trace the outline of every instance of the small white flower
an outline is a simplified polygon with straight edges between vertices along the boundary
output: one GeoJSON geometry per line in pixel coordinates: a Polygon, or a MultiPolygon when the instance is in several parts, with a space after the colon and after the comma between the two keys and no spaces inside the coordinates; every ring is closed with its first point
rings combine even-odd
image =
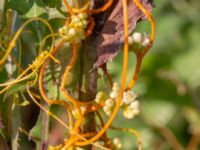
{"type": "Polygon", "coordinates": [[[69,27],[65,26],[62,27],[64,34],[67,34],[69,29],[69,27]]]}
{"type": "Polygon", "coordinates": [[[110,94],[110,98],[114,99],[118,97],[119,95],[119,93],[114,91],[113,90],[110,94]]]}
{"type": "Polygon", "coordinates": [[[75,23],[81,22],[80,21],[80,20],[78,16],[73,16],[72,18],[72,22],[75,23]]]}
{"type": "Polygon", "coordinates": [[[113,83],[112,91],[119,92],[119,85],[116,81],[115,83],[113,83]]]}
{"type": "Polygon", "coordinates": [[[84,20],[80,23],[82,23],[82,27],[85,29],[87,27],[88,23],[88,21],[86,20],[84,20]]]}
{"type": "Polygon", "coordinates": [[[110,107],[106,105],[104,105],[103,108],[104,112],[106,112],[110,110],[110,107]]]}
{"type": "Polygon", "coordinates": [[[142,33],[136,32],[132,34],[133,41],[136,43],[141,43],[143,41],[143,37],[142,33]]]}
{"type": "Polygon", "coordinates": [[[146,37],[145,39],[144,37],[143,43],[142,41],[141,46],[146,47],[150,44],[150,39],[146,37]]]}
{"type": "Polygon", "coordinates": [[[114,146],[118,149],[121,149],[122,148],[122,144],[119,138],[114,138],[113,141],[114,146]]]}
{"type": "Polygon", "coordinates": [[[130,37],[129,35],[128,40],[129,45],[131,45],[135,42],[134,41],[132,37],[131,35],[130,37]]]}
{"type": "Polygon", "coordinates": [[[137,96],[134,92],[129,90],[129,91],[124,92],[123,97],[123,101],[125,104],[129,104],[134,101],[137,96]]]}
{"type": "Polygon", "coordinates": [[[70,28],[72,29],[69,29],[68,34],[72,36],[76,35],[76,30],[74,28],[70,28]]]}
{"type": "Polygon", "coordinates": [[[113,107],[114,105],[114,101],[112,99],[108,99],[105,101],[105,105],[110,106],[108,107],[113,107]]]}
{"type": "Polygon", "coordinates": [[[64,29],[63,28],[59,28],[58,32],[61,34],[64,34],[64,29]]]}
{"type": "Polygon", "coordinates": [[[124,117],[128,119],[132,119],[135,115],[133,111],[131,110],[133,109],[128,109],[128,108],[124,110],[123,113],[124,117]]]}
{"type": "Polygon", "coordinates": [[[124,117],[128,119],[132,119],[135,115],[139,114],[140,110],[139,109],[139,101],[135,100],[136,101],[131,102],[128,106],[124,107],[123,112],[124,117]]]}
{"type": "Polygon", "coordinates": [[[83,20],[87,19],[87,14],[85,13],[80,13],[79,12],[78,17],[83,20]]]}
{"type": "Polygon", "coordinates": [[[112,112],[112,107],[105,105],[103,108],[103,109],[106,114],[106,115],[110,116],[112,112]]]}
{"type": "Polygon", "coordinates": [[[137,110],[136,113],[138,111],[139,113],[139,101],[135,100],[137,101],[133,101],[130,105],[131,109],[133,110],[137,110]]]}

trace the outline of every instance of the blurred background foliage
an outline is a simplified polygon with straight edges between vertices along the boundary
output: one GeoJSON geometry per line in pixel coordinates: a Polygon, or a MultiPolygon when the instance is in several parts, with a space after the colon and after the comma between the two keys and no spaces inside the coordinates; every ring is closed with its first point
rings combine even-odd
{"type": "MultiPolygon", "coordinates": [[[[114,123],[115,126],[133,128],[138,130],[142,136],[143,150],[179,150],[183,149],[194,150],[200,150],[199,141],[200,143],[200,67],[198,66],[200,62],[200,12],[200,1],[196,0],[155,0],[156,7],[153,12],[157,24],[156,37],[153,47],[144,60],[140,76],[136,86],[133,90],[138,94],[138,98],[141,103],[141,114],[132,120],[125,120],[120,113],[114,123]]],[[[44,18],[48,18],[55,32],[64,22],[63,18],[66,14],[62,8],[61,0],[28,0],[28,4],[26,0],[9,0],[5,7],[16,10],[18,15],[15,19],[15,27],[12,29],[14,33],[23,21],[31,17],[39,16],[44,18]]],[[[22,43],[23,50],[22,57],[22,66],[25,68],[28,63],[32,62],[38,51],[37,51],[41,38],[48,34],[48,30],[41,24],[37,22],[30,25],[20,38],[22,43]]],[[[6,117],[12,112],[6,106],[10,102],[0,100],[0,112],[1,116],[0,125],[0,137],[5,140],[11,135],[5,133],[10,131],[9,123],[15,116],[10,118],[6,117]]],[[[26,113],[22,117],[21,121],[25,129],[30,130],[35,124],[39,112],[36,106],[32,104],[23,108],[21,111],[26,113]]],[[[109,137],[119,137],[123,143],[123,150],[131,150],[136,149],[136,138],[130,134],[109,130],[109,137]]],[[[120,82],[123,57],[120,53],[113,61],[108,64],[108,68],[114,80],[120,82]]],[[[50,128],[50,143],[57,144],[62,141],[64,129],[58,124],[54,123],[50,128]]],[[[21,150],[31,149],[34,144],[28,140],[26,136],[22,135],[19,142],[21,150]]],[[[134,70],[135,58],[134,54],[130,52],[129,63],[128,80],[130,80],[134,70]]],[[[149,22],[139,22],[135,31],[146,32],[150,31],[149,22]]],[[[103,89],[107,88],[106,79],[102,78],[98,81],[99,85],[99,89],[103,89]]],[[[1,74],[0,81],[4,82],[7,75],[6,70],[1,68],[1,74]]],[[[61,115],[63,110],[55,107],[52,110],[61,115]]],[[[41,130],[34,129],[33,134],[36,138],[41,130]]],[[[13,50],[13,55],[19,56],[18,50],[13,50]]],[[[8,141],[15,145],[18,142],[8,141]]],[[[20,120],[17,116],[13,121],[20,120]]],[[[49,89],[50,91],[56,89],[49,89]]],[[[60,115],[64,118],[66,116],[60,115]]]]}
{"type": "MultiPolygon", "coordinates": [[[[200,15],[199,11],[200,7],[200,1],[192,0],[164,0],[160,1],[156,0],[155,2],[156,6],[153,12],[157,24],[156,37],[153,47],[144,60],[140,76],[134,91],[140,96],[138,98],[141,102],[141,114],[133,120],[126,123],[124,119],[119,119],[115,124],[123,125],[127,127],[133,127],[139,131],[142,135],[143,146],[144,150],[176,150],[181,149],[196,150],[200,150],[199,138],[200,130],[200,69],[199,65],[200,61],[200,15]]],[[[119,55],[114,61],[113,63],[109,64],[109,69],[116,81],[120,80],[122,61],[122,56],[119,55]]],[[[123,134],[122,138],[124,142],[126,150],[133,150],[133,145],[131,144],[134,140],[131,135],[123,134]]],[[[135,62],[135,56],[130,53],[129,62],[129,73],[128,71],[129,81],[132,76],[133,70],[133,65],[135,62]]],[[[149,31],[148,23],[142,22],[137,25],[136,31],[149,31]]]]}

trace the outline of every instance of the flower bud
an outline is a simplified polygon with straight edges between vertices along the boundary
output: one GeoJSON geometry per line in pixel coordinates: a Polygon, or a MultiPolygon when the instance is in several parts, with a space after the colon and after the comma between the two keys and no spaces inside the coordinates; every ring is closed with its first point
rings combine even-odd
{"type": "Polygon", "coordinates": [[[79,13],[78,16],[81,20],[84,20],[88,18],[86,17],[88,17],[86,13],[79,13]]]}
{"type": "Polygon", "coordinates": [[[108,99],[105,101],[105,105],[110,106],[108,107],[113,107],[114,105],[114,101],[112,99],[108,99]]]}
{"type": "Polygon", "coordinates": [[[110,106],[105,105],[103,108],[103,109],[106,114],[106,115],[110,116],[112,112],[111,108],[112,109],[110,106]]]}
{"type": "Polygon", "coordinates": [[[133,110],[128,108],[124,110],[123,113],[124,117],[128,119],[132,119],[135,115],[133,111],[131,111],[133,110]]]}
{"type": "Polygon", "coordinates": [[[82,22],[82,26],[84,29],[87,28],[88,24],[88,21],[87,20],[83,20],[82,22]]]}
{"type": "Polygon", "coordinates": [[[124,92],[123,97],[123,101],[125,104],[129,104],[134,101],[137,96],[134,92],[129,90],[130,91],[124,92]]]}
{"type": "Polygon", "coordinates": [[[118,92],[112,91],[110,94],[110,98],[114,99],[118,97],[119,96],[118,92]]]}
{"type": "Polygon", "coordinates": [[[132,110],[138,110],[135,112],[139,112],[139,101],[135,101],[131,103],[130,106],[132,110]]]}
{"type": "Polygon", "coordinates": [[[114,146],[118,149],[121,149],[122,147],[122,146],[121,142],[119,138],[114,138],[113,141],[114,146]]]}
{"type": "Polygon", "coordinates": [[[145,39],[144,37],[143,43],[142,41],[141,46],[146,47],[150,44],[150,39],[146,37],[145,39]]]}
{"type": "Polygon", "coordinates": [[[130,37],[129,35],[128,40],[128,44],[131,45],[135,42],[134,41],[131,35],[130,37]]]}
{"type": "Polygon", "coordinates": [[[136,43],[141,43],[143,41],[143,37],[142,33],[136,32],[132,34],[133,41],[136,43]]]}
{"type": "Polygon", "coordinates": [[[106,96],[107,97],[105,93],[101,91],[102,92],[98,92],[95,98],[95,102],[98,103],[103,102],[101,101],[105,101],[106,96]]]}
{"type": "Polygon", "coordinates": [[[68,34],[72,36],[75,36],[76,34],[76,30],[74,28],[70,28],[72,29],[69,29],[68,34]]]}
{"type": "Polygon", "coordinates": [[[119,86],[117,82],[113,83],[113,85],[112,90],[116,92],[119,92],[119,86]]]}
{"type": "Polygon", "coordinates": [[[75,16],[73,16],[72,19],[72,23],[76,23],[75,24],[80,22],[80,21],[79,17],[75,16]]]}
{"type": "Polygon", "coordinates": [[[59,28],[58,32],[60,33],[58,34],[62,34],[60,35],[64,34],[64,32],[63,28],[59,28]]]}

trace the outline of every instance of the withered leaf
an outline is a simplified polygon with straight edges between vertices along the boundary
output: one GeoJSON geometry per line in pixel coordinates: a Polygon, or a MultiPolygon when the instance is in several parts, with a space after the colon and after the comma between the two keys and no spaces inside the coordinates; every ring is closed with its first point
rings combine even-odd
{"type": "MultiPolygon", "coordinates": [[[[108,61],[112,60],[117,54],[119,52],[119,48],[122,46],[124,37],[123,36],[124,29],[123,16],[123,10],[121,0],[118,0],[114,1],[118,3],[115,5],[103,27],[102,31],[100,33],[97,38],[97,49],[98,57],[97,61],[94,65],[94,68],[101,66],[108,61]]],[[[146,18],[146,17],[142,11],[134,4],[132,0],[128,0],[128,18],[129,24],[128,29],[129,27],[129,32],[131,32],[135,29],[136,25],[137,22],[146,18]]],[[[141,0],[142,4],[151,12],[154,5],[152,0],[150,1],[145,0],[141,0]]]]}

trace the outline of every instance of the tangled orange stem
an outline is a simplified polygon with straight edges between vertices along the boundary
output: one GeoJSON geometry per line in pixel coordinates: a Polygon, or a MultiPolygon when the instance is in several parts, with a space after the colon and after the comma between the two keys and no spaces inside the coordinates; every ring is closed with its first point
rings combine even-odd
{"type": "MultiPolygon", "coordinates": [[[[67,125],[58,117],[48,110],[37,101],[32,94],[32,93],[29,88],[28,84],[27,83],[27,88],[26,88],[29,95],[35,104],[39,107],[47,114],[51,116],[56,120],[67,129],[81,139],[85,141],[87,141],[87,139],[71,129],[68,125],[67,125]]],[[[94,143],[90,143],[93,145],[100,148],[106,150],[110,150],[106,148],[101,146],[94,143]]]]}
{"type": "Polygon", "coordinates": [[[87,36],[91,35],[95,25],[94,19],[90,16],[89,17],[89,25],[86,32],[86,36],[87,36]]]}
{"type": "Polygon", "coordinates": [[[80,101],[76,100],[69,95],[65,88],[66,78],[67,80],[68,75],[74,64],[77,56],[77,44],[73,43],[72,45],[73,51],[72,57],[69,64],[66,69],[63,76],[61,84],[61,90],[64,96],[72,103],[75,108],[75,111],[78,111],[78,117],[73,129],[71,130],[77,133],[80,126],[82,123],[83,119],[83,115],[80,108],[80,104],[82,104],[86,105],[86,104],[80,101]]]}
{"type": "Polygon", "coordinates": [[[136,66],[132,80],[131,80],[126,89],[126,91],[131,90],[135,84],[138,78],[141,66],[143,57],[140,57],[142,56],[138,54],[136,57],[137,57],[137,61],[136,66]]]}
{"type": "Polygon", "coordinates": [[[127,90],[128,90],[132,89],[135,84],[135,83],[138,78],[139,73],[140,71],[142,60],[145,55],[149,50],[152,46],[153,42],[155,38],[155,29],[156,27],[154,19],[150,12],[137,0],[133,0],[133,1],[143,13],[147,16],[149,21],[150,21],[151,25],[151,29],[150,44],[141,51],[141,53],[139,52],[136,53],[137,58],[137,62],[135,71],[132,79],[128,85],[126,89],[127,90]]]}
{"type": "Polygon", "coordinates": [[[61,90],[66,98],[73,104],[79,105],[86,106],[92,103],[92,101],[88,102],[83,102],[77,99],[75,99],[69,95],[68,91],[65,89],[65,85],[67,78],[68,77],[71,70],[74,64],[77,57],[77,44],[72,44],[73,52],[72,57],[69,64],[65,70],[64,74],[62,78],[61,86],[61,90]]]}
{"type": "MultiPolygon", "coordinates": [[[[8,56],[11,52],[12,50],[15,46],[16,45],[16,41],[26,26],[30,23],[34,21],[40,21],[46,25],[52,34],[53,32],[53,30],[49,23],[44,19],[40,18],[33,18],[29,20],[24,23],[19,29],[11,41],[9,46],[4,56],[2,56],[4,57],[0,59],[0,66],[5,62],[8,56]]],[[[51,43],[54,43],[54,38],[53,36],[52,39],[53,42],[51,43]]]]}
{"type": "Polygon", "coordinates": [[[75,143],[77,144],[75,145],[82,146],[90,144],[95,141],[99,139],[106,131],[112,123],[119,110],[123,95],[125,87],[127,71],[128,59],[128,47],[129,49],[128,40],[128,15],[127,0],[122,0],[123,7],[124,23],[124,56],[123,71],[121,83],[120,93],[119,97],[117,101],[117,103],[109,119],[106,123],[104,127],[93,137],[87,141],[79,142],[75,143]]]}
{"type": "MultiPolygon", "coordinates": [[[[45,93],[43,86],[43,77],[45,69],[48,64],[50,60],[50,58],[47,58],[47,59],[43,65],[42,65],[39,76],[39,90],[42,97],[49,105],[54,105],[54,104],[58,105],[62,105],[65,106],[66,110],[67,109],[69,121],[70,126],[72,126],[72,109],[70,105],[65,101],[61,100],[55,100],[49,99],[45,93]]],[[[53,50],[51,53],[52,55],[56,55],[54,54],[63,46],[64,42],[64,40],[62,40],[53,50]]]]}
{"type": "Polygon", "coordinates": [[[64,0],[64,3],[68,11],[72,16],[74,13],[71,7],[68,3],[67,0],[64,0]]]}
{"type": "Polygon", "coordinates": [[[108,0],[108,1],[103,7],[95,9],[90,10],[89,12],[92,14],[96,14],[101,13],[105,11],[112,6],[113,2],[113,0],[108,0]]]}

